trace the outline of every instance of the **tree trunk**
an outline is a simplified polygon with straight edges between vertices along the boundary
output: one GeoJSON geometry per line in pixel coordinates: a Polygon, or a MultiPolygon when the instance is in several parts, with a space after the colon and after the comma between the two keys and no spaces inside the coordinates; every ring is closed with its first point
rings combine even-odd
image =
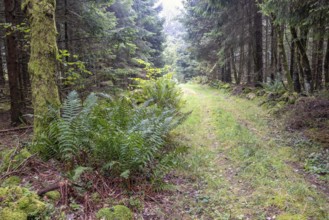
{"type": "Polygon", "coordinates": [[[306,50],[305,43],[302,42],[302,39],[307,39],[307,32],[305,31],[301,31],[301,38],[298,38],[297,32],[296,28],[292,27],[291,30],[293,37],[293,38],[297,39],[296,44],[301,57],[301,64],[303,68],[305,81],[305,89],[307,93],[313,93],[314,89],[313,84],[312,75],[310,63],[306,50]]]}
{"type": "Polygon", "coordinates": [[[315,39],[317,38],[316,35],[315,28],[313,28],[312,37],[312,43],[310,49],[310,63],[312,72],[313,84],[314,89],[316,89],[316,78],[317,72],[316,74],[317,68],[316,69],[317,61],[317,54],[318,40],[315,39]]]}
{"type": "Polygon", "coordinates": [[[224,72],[224,76],[223,76],[224,78],[223,82],[230,83],[232,82],[232,78],[231,74],[232,76],[231,60],[230,50],[226,45],[224,46],[225,48],[224,52],[226,59],[225,58],[224,70],[225,68],[224,72]]]}
{"type": "Polygon", "coordinates": [[[279,51],[281,63],[282,63],[285,74],[288,84],[288,88],[291,92],[293,89],[293,83],[292,78],[290,74],[289,69],[286,52],[285,53],[284,40],[284,26],[283,26],[279,28],[278,29],[278,41],[279,51]]]}
{"type": "Polygon", "coordinates": [[[296,55],[296,39],[292,37],[291,50],[291,54],[290,70],[290,74],[293,79],[294,89],[294,91],[300,93],[301,91],[301,87],[300,83],[299,74],[297,68],[296,55]]]}
{"type": "MultiPolygon", "coordinates": [[[[21,99],[19,87],[19,73],[17,61],[18,56],[17,55],[17,45],[16,38],[14,32],[6,35],[7,43],[7,67],[9,83],[10,94],[11,102],[11,121],[14,126],[20,123],[21,111],[21,99]]],[[[5,0],[5,15],[7,23],[14,24],[15,20],[15,13],[14,13],[16,5],[16,0],[5,0]]]]}
{"type": "Polygon", "coordinates": [[[247,84],[251,84],[252,78],[253,78],[252,73],[252,68],[254,61],[254,41],[253,37],[254,33],[253,34],[254,29],[253,24],[253,10],[254,0],[248,0],[247,14],[248,20],[248,56],[246,60],[247,64],[247,84]]]}
{"type": "Polygon", "coordinates": [[[248,47],[248,54],[249,60],[247,60],[247,84],[251,84],[251,80],[252,76],[251,77],[252,65],[252,60],[253,62],[252,56],[253,52],[252,54],[253,46],[252,48],[252,44],[249,40],[248,47]]]}
{"type": "Polygon", "coordinates": [[[276,26],[273,21],[274,20],[272,17],[271,26],[271,75],[270,77],[273,83],[274,79],[275,80],[277,72],[278,72],[277,67],[278,63],[277,52],[277,41],[276,26]]]}
{"type": "MultiPolygon", "coordinates": [[[[64,0],[64,9],[65,13],[64,11],[65,16],[64,29],[65,46],[65,48],[68,52],[69,50],[69,44],[68,27],[68,22],[67,22],[69,18],[68,17],[68,5],[67,0],[64,0]]],[[[66,62],[69,62],[69,58],[70,57],[66,56],[66,62]]]]}
{"type": "Polygon", "coordinates": [[[238,75],[236,65],[235,63],[234,50],[232,46],[230,50],[231,56],[230,55],[231,59],[231,63],[234,76],[235,81],[238,86],[240,83],[238,75]]]}
{"type": "Polygon", "coordinates": [[[329,88],[329,35],[327,41],[327,46],[325,60],[324,68],[325,78],[325,85],[328,90],[329,88]]]}
{"type": "MultiPolygon", "coordinates": [[[[262,83],[263,81],[263,33],[262,28],[263,30],[262,19],[262,15],[259,11],[259,9],[257,5],[256,6],[256,1],[253,1],[254,5],[254,39],[255,43],[254,60],[254,71],[256,75],[255,82],[258,83],[262,83]]],[[[261,0],[259,0],[258,3],[261,3],[261,0]]]]}
{"type": "Polygon", "coordinates": [[[0,41],[0,87],[3,87],[5,84],[4,70],[3,67],[2,52],[2,45],[0,41]]]}
{"type": "Polygon", "coordinates": [[[244,63],[245,57],[244,52],[245,54],[244,46],[245,48],[243,38],[241,35],[240,50],[240,54],[239,67],[239,71],[238,80],[239,84],[241,83],[241,79],[244,74],[243,75],[244,71],[244,63]]]}
{"type": "MultiPolygon", "coordinates": [[[[30,83],[27,64],[28,64],[28,59],[29,53],[30,52],[23,48],[28,44],[26,43],[28,43],[26,39],[26,34],[22,32],[18,32],[16,36],[17,36],[18,46],[18,67],[19,71],[20,89],[22,104],[22,105],[26,106],[27,102],[30,98],[29,95],[30,87],[30,83]]],[[[18,0],[19,4],[16,9],[15,12],[17,15],[17,23],[20,24],[26,22],[24,14],[21,9],[21,0],[18,0]]]]}
{"type": "Polygon", "coordinates": [[[267,82],[268,76],[268,70],[269,58],[268,54],[269,46],[269,39],[268,34],[269,30],[268,26],[269,28],[269,18],[267,17],[264,19],[266,20],[265,29],[265,69],[264,67],[265,73],[265,82],[267,82]]]}
{"type": "MultiPolygon", "coordinates": [[[[5,84],[5,71],[3,63],[5,59],[4,58],[2,55],[3,55],[4,45],[4,38],[3,40],[2,36],[5,36],[5,32],[4,32],[3,28],[0,28],[0,37],[1,35],[0,42],[0,87],[3,87],[5,84]]],[[[0,23],[5,23],[5,19],[3,15],[1,15],[0,18],[0,23]]],[[[4,8],[4,2],[1,0],[0,1],[0,8],[4,8]]]]}
{"type": "Polygon", "coordinates": [[[324,44],[324,35],[321,35],[318,43],[317,54],[317,60],[315,80],[316,80],[315,86],[317,90],[321,90],[323,88],[322,84],[323,78],[323,56],[324,48],[323,50],[324,44]]]}
{"type": "Polygon", "coordinates": [[[31,97],[30,96],[31,87],[30,76],[28,72],[28,54],[24,52],[21,66],[22,70],[22,75],[23,83],[24,87],[25,101],[30,100],[31,97]]]}
{"type": "MultiPolygon", "coordinates": [[[[297,52],[297,48],[296,47],[296,52],[297,64],[299,65],[297,65],[299,73],[300,82],[305,82],[305,76],[302,64],[302,59],[300,53],[297,52]]],[[[301,84],[301,90],[305,90],[305,83],[301,83],[300,86],[301,84]]]]}
{"type": "Polygon", "coordinates": [[[322,17],[318,27],[317,33],[319,34],[317,41],[316,56],[316,65],[314,70],[315,72],[315,87],[317,90],[321,90],[323,87],[322,83],[323,79],[323,66],[324,56],[323,58],[324,50],[324,39],[325,31],[324,18],[322,17]]]}
{"type": "Polygon", "coordinates": [[[34,137],[37,138],[40,134],[48,125],[49,121],[47,121],[45,117],[47,112],[47,108],[48,104],[55,106],[59,106],[60,102],[58,90],[56,83],[56,56],[58,52],[57,49],[56,35],[57,33],[55,23],[55,12],[56,4],[55,0],[26,0],[23,5],[27,10],[31,26],[31,54],[29,64],[29,71],[31,75],[32,91],[32,102],[34,110],[34,137]]]}

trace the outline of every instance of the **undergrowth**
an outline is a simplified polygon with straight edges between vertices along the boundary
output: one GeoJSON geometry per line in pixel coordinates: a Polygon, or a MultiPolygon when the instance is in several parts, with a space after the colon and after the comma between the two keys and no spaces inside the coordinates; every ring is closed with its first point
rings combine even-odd
{"type": "Polygon", "coordinates": [[[187,207],[187,201],[183,199],[182,204],[189,214],[198,219],[272,219],[274,215],[276,219],[327,219],[328,215],[326,211],[328,207],[326,198],[310,185],[303,177],[296,173],[289,163],[297,162],[295,150],[302,150],[288,147],[275,130],[271,130],[265,119],[269,114],[255,103],[237,97],[233,97],[228,93],[219,93],[213,89],[196,85],[187,85],[183,87],[191,94],[188,99],[189,106],[194,109],[193,114],[179,130],[184,133],[189,130],[187,136],[193,146],[185,161],[186,165],[181,172],[194,181],[193,186],[195,190],[188,194],[184,194],[184,198],[189,198],[187,207]]]}
{"type": "MultiPolygon", "coordinates": [[[[280,118],[286,123],[285,127],[290,131],[300,131],[309,139],[314,143],[311,148],[307,145],[303,146],[310,155],[307,155],[303,158],[301,158],[305,164],[306,171],[315,174],[320,175],[321,179],[328,179],[327,169],[328,171],[328,163],[326,150],[324,148],[329,142],[328,129],[329,111],[328,96],[326,92],[319,92],[310,97],[303,97],[306,95],[288,91],[284,84],[281,80],[275,80],[275,81],[262,84],[256,87],[245,85],[234,85],[217,81],[212,81],[210,84],[211,87],[218,89],[225,93],[244,98],[253,101],[264,108],[271,116],[280,118]]],[[[198,80],[197,83],[202,84],[198,80]]]]}
{"type": "Polygon", "coordinates": [[[160,170],[154,172],[155,168],[163,170],[170,165],[169,157],[175,153],[180,153],[179,147],[167,144],[169,133],[186,119],[189,113],[180,113],[182,103],[180,91],[169,75],[157,79],[140,81],[139,86],[140,90],[138,100],[134,93],[115,98],[105,94],[92,94],[82,101],[79,97],[78,93],[74,91],[69,94],[61,107],[59,116],[57,109],[49,108],[48,117],[52,118],[52,121],[42,135],[33,145],[33,149],[38,152],[45,158],[54,158],[65,163],[70,171],[77,167],[88,167],[99,170],[105,175],[127,179],[133,177],[160,174],[160,170]]]}

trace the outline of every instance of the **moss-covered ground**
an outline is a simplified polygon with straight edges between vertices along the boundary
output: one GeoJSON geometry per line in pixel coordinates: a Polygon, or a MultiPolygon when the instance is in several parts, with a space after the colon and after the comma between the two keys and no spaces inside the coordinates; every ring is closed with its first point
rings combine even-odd
{"type": "Polygon", "coordinates": [[[265,110],[258,106],[256,102],[238,98],[221,91],[198,85],[182,85],[187,103],[187,111],[193,110],[191,117],[176,131],[181,137],[182,142],[191,148],[190,152],[185,157],[182,169],[178,170],[178,174],[188,180],[179,186],[177,194],[173,195],[175,202],[171,210],[180,210],[175,218],[174,211],[172,219],[286,219],[292,220],[313,219],[329,219],[329,204],[326,195],[309,182],[294,168],[290,164],[299,163],[299,154],[301,150],[289,145],[285,140],[280,123],[272,120],[265,110]]]}

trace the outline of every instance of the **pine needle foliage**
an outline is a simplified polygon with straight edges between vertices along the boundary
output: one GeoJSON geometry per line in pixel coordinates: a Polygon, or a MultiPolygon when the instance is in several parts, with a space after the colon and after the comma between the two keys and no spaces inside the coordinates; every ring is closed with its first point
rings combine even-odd
{"type": "Polygon", "coordinates": [[[35,149],[46,158],[55,158],[61,161],[69,163],[73,167],[92,167],[96,169],[100,169],[107,175],[112,175],[124,178],[149,172],[153,164],[168,152],[166,148],[166,140],[170,132],[184,121],[189,114],[183,114],[178,110],[181,105],[181,101],[178,90],[171,80],[165,78],[161,78],[157,80],[150,81],[145,89],[144,97],[146,101],[136,105],[136,100],[130,97],[121,97],[117,99],[108,98],[106,95],[98,96],[94,94],[89,95],[86,100],[82,101],[79,97],[78,93],[74,91],[68,95],[61,108],[61,116],[56,115],[54,110],[50,108],[48,116],[53,119],[48,128],[34,144],[35,149]]]}

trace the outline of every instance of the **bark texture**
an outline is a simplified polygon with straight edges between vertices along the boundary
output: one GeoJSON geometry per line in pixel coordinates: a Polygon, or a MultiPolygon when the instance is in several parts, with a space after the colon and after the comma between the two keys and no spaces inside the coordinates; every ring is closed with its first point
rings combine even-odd
{"type": "MultiPolygon", "coordinates": [[[[7,44],[7,69],[8,73],[9,85],[11,101],[11,121],[14,126],[20,123],[21,113],[22,107],[20,91],[19,82],[19,72],[17,60],[18,55],[17,54],[17,45],[15,33],[12,32],[7,34],[6,38],[7,44]]],[[[17,7],[17,2],[14,0],[5,0],[4,2],[5,8],[5,12],[6,22],[15,25],[15,7],[17,7]]]]}
{"type": "Polygon", "coordinates": [[[324,66],[325,80],[325,84],[326,88],[329,88],[329,35],[327,41],[327,46],[325,60],[324,66]]]}
{"type": "Polygon", "coordinates": [[[2,46],[0,41],[0,87],[5,85],[4,69],[3,68],[2,52],[2,46]]]}
{"type": "Polygon", "coordinates": [[[47,105],[59,106],[60,104],[58,89],[56,82],[56,56],[58,52],[56,38],[57,33],[55,23],[55,9],[56,7],[55,0],[28,0],[24,2],[23,7],[27,12],[31,26],[31,55],[29,63],[29,71],[31,75],[32,93],[32,102],[34,110],[34,134],[37,138],[41,131],[46,127],[48,123],[44,116],[47,111],[47,105]]]}
{"type": "MultiPolygon", "coordinates": [[[[255,79],[256,83],[262,83],[263,81],[263,33],[262,28],[263,30],[262,19],[262,14],[255,1],[254,10],[254,26],[255,30],[254,34],[255,46],[255,50],[254,59],[255,59],[254,63],[255,63],[254,67],[254,71],[256,75],[255,79]]],[[[261,0],[258,2],[261,3],[261,0]]]]}

